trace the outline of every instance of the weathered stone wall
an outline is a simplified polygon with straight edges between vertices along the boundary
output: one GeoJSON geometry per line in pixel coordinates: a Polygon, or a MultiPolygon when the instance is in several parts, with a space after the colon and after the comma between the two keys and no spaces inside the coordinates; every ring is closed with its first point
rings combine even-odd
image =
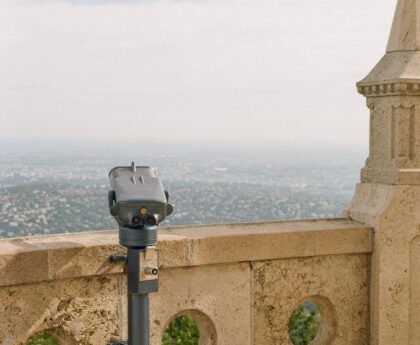
{"type": "Polygon", "coordinates": [[[324,326],[327,333],[325,341],[319,341],[320,344],[352,345],[369,343],[367,316],[369,314],[367,301],[368,297],[368,275],[367,270],[369,259],[367,255],[338,255],[336,256],[327,256],[259,262],[254,265],[254,292],[255,300],[254,304],[256,316],[255,331],[255,344],[290,344],[286,325],[293,310],[303,300],[308,298],[316,302],[320,307],[324,307],[324,318],[330,318],[324,326]]]}
{"type": "Polygon", "coordinates": [[[396,11],[386,53],[369,74],[357,84],[359,92],[365,96],[370,113],[370,154],[361,173],[361,183],[357,187],[354,197],[346,212],[348,218],[362,223],[374,229],[374,249],[371,261],[370,340],[372,345],[419,345],[419,324],[420,318],[419,301],[420,293],[418,285],[420,281],[418,270],[420,255],[419,245],[420,229],[420,47],[420,0],[398,0],[396,11]]]}
{"type": "MultiPolygon", "coordinates": [[[[160,292],[151,295],[151,336],[153,345],[160,345],[163,331],[170,320],[181,313],[193,316],[199,325],[202,345],[268,345],[291,344],[287,331],[287,321],[294,308],[304,299],[314,300],[321,309],[322,319],[321,331],[314,343],[320,345],[368,344],[369,267],[372,239],[372,229],[344,219],[325,219],[300,221],[168,228],[161,231],[159,247],[161,255],[160,292]]],[[[55,334],[62,344],[104,344],[111,338],[126,338],[126,281],[123,271],[123,264],[110,264],[109,255],[125,251],[119,246],[116,231],[103,232],[73,234],[26,238],[0,241],[0,343],[6,345],[23,344],[32,335],[45,330],[55,334]]]]}
{"type": "Polygon", "coordinates": [[[347,211],[347,215],[353,219],[373,227],[374,231],[374,252],[372,256],[371,295],[371,344],[390,345],[397,344],[414,345],[419,343],[419,326],[420,314],[418,298],[420,297],[418,284],[420,280],[418,272],[420,253],[419,247],[420,225],[420,186],[400,185],[391,185],[367,183],[360,183],[357,188],[355,195],[347,211]]]}

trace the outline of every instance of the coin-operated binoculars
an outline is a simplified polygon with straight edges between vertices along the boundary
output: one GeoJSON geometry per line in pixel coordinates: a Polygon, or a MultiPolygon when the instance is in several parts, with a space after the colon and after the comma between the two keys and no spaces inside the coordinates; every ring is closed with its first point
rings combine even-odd
{"type": "Polygon", "coordinates": [[[149,292],[158,292],[158,280],[159,258],[156,246],[158,225],[173,211],[173,207],[168,201],[169,193],[165,191],[161,182],[152,167],[136,166],[132,163],[131,167],[117,167],[112,169],[109,174],[111,189],[108,196],[109,207],[111,215],[115,218],[119,226],[119,243],[127,248],[127,256],[114,256],[110,259],[116,261],[120,259],[127,260],[128,309],[128,342],[110,341],[110,345],[126,344],[131,345],[149,345],[149,292]]]}

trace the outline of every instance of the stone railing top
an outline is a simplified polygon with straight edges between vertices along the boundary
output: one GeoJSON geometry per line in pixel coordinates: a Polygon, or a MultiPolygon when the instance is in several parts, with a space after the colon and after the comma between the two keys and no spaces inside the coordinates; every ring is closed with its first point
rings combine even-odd
{"type": "MultiPolygon", "coordinates": [[[[372,229],[346,219],[335,218],[327,219],[225,224],[183,226],[162,228],[159,235],[160,263],[162,268],[191,266],[239,262],[246,262],[296,257],[360,253],[370,253],[372,249],[372,229]]],[[[0,240],[0,286],[23,284],[59,279],[106,274],[121,273],[124,268],[124,263],[110,263],[109,256],[116,253],[124,253],[125,249],[118,244],[118,231],[98,231],[0,240]]]]}

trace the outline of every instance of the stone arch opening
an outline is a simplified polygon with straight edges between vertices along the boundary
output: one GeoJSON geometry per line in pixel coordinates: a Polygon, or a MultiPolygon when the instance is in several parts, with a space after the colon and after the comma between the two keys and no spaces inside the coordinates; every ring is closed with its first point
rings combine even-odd
{"type": "MultiPolygon", "coordinates": [[[[180,312],[174,315],[168,320],[163,328],[162,333],[161,340],[161,344],[165,345],[164,340],[165,333],[171,325],[171,323],[180,318],[184,317],[188,319],[193,321],[193,322],[197,328],[198,334],[198,339],[191,344],[204,345],[216,345],[217,338],[216,330],[215,326],[212,320],[204,313],[198,310],[194,309],[188,309],[180,312]]],[[[191,323],[187,324],[191,327],[191,323]]]]}
{"type": "Polygon", "coordinates": [[[49,329],[38,332],[31,336],[25,343],[25,345],[76,345],[78,344],[72,335],[65,331],[61,329],[53,328],[55,329],[49,329]]]}
{"type": "Polygon", "coordinates": [[[288,330],[290,341],[295,345],[330,345],[335,338],[337,325],[337,319],[335,310],[329,299],[323,296],[315,295],[306,297],[300,301],[294,309],[290,316],[288,324],[288,330]]]}
{"type": "Polygon", "coordinates": [[[46,331],[38,333],[32,336],[26,341],[25,345],[61,345],[59,341],[51,332],[46,331]]]}

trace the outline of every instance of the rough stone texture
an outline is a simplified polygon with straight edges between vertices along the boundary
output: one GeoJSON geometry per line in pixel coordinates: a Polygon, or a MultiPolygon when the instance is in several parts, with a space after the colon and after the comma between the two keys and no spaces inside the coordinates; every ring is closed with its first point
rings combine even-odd
{"type": "Polygon", "coordinates": [[[419,119],[420,115],[420,97],[416,96],[379,96],[377,97],[370,97],[368,101],[368,106],[370,110],[370,152],[364,169],[362,169],[362,182],[372,183],[405,184],[411,185],[420,184],[420,147],[420,123],[419,119]]]}
{"type": "Polygon", "coordinates": [[[420,50],[420,22],[419,18],[420,4],[420,0],[400,0],[397,6],[390,36],[387,48],[387,52],[397,51],[420,50]]]}
{"type": "Polygon", "coordinates": [[[43,250],[39,250],[32,245],[21,241],[17,242],[13,241],[3,241],[0,245],[1,250],[0,261],[0,286],[19,284],[27,282],[36,282],[48,279],[48,252],[43,250]],[[31,266],[31,270],[26,269],[31,266]]]}
{"type": "Polygon", "coordinates": [[[283,258],[322,255],[342,253],[365,253],[370,252],[372,244],[371,230],[367,227],[362,227],[357,223],[342,219],[321,219],[290,221],[211,225],[192,227],[172,228],[174,233],[188,237],[190,241],[191,251],[189,256],[190,264],[195,265],[213,264],[230,262],[263,260],[283,258]]]}
{"type": "Polygon", "coordinates": [[[410,285],[409,289],[410,307],[409,314],[410,340],[410,345],[416,344],[420,338],[420,295],[420,271],[418,268],[420,261],[420,237],[418,236],[412,240],[410,247],[410,285]]]}
{"type": "Polygon", "coordinates": [[[419,237],[420,233],[420,25],[420,0],[399,0],[386,54],[365,79],[358,83],[359,92],[367,97],[367,104],[370,110],[370,153],[361,175],[363,183],[358,185],[353,200],[346,211],[347,217],[374,228],[374,246],[371,271],[371,345],[412,345],[419,344],[420,298],[418,267],[420,263],[419,237]]]}
{"type": "Polygon", "coordinates": [[[368,76],[358,83],[358,90],[368,98],[367,104],[370,111],[370,153],[360,177],[362,182],[371,183],[400,184],[408,184],[413,185],[420,184],[420,50],[420,0],[399,0],[390,37],[386,54],[368,75],[368,76]]]}
{"type": "Polygon", "coordinates": [[[207,315],[211,321],[198,322],[200,333],[207,333],[213,341],[209,340],[205,345],[229,345],[236,344],[251,345],[251,281],[250,264],[239,264],[220,265],[163,270],[161,277],[160,289],[159,293],[151,295],[151,301],[152,345],[159,345],[166,324],[170,322],[174,316],[186,310],[195,310],[207,315]],[[213,326],[216,331],[211,335],[213,326]]]}
{"type": "Polygon", "coordinates": [[[410,345],[418,344],[418,325],[415,321],[420,319],[420,309],[417,309],[419,292],[417,285],[419,279],[418,270],[420,254],[418,244],[418,237],[420,233],[420,186],[399,185],[397,186],[363,183],[358,185],[354,198],[347,211],[347,215],[352,219],[374,227],[374,249],[372,259],[371,290],[371,345],[389,345],[393,344],[410,345]]]}
{"type": "MultiPolygon", "coordinates": [[[[150,294],[150,301],[151,345],[161,345],[161,340],[166,327],[176,316],[183,315],[193,316],[200,330],[200,345],[229,345],[234,344],[251,345],[251,276],[249,263],[238,264],[217,265],[197,267],[162,269],[160,273],[159,293],[150,294]]],[[[122,339],[127,339],[127,302],[124,295],[121,300],[122,304],[122,322],[124,326],[122,330],[122,339]]],[[[123,276],[122,281],[125,289],[126,280],[123,276]]]]}
{"type": "MultiPolygon", "coordinates": [[[[191,315],[197,320],[203,339],[202,345],[252,345],[253,334],[259,330],[255,328],[253,308],[255,282],[252,270],[255,260],[259,276],[272,259],[283,267],[291,265],[290,280],[280,285],[271,285],[270,278],[277,279],[277,272],[267,273],[266,301],[280,293],[284,298],[283,304],[291,305],[301,298],[301,293],[295,291],[295,261],[288,258],[310,257],[304,266],[307,271],[316,272],[321,268],[316,258],[320,258],[321,262],[344,255],[349,258],[369,256],[372,246],[372,232],[370,228],[345,219],[324,219],[299,221],[169,228],[161,232],[159,247],[162,261],[159,293],[151,295],[151,333],[153,345],[159,345],[165,327],[170,320],[181,312],[191,315]]],[[[126,339],[126,283],[123,264],[111,264],[108,259],[109,255],[123,251],[117,244],[117,233],[109,232],[74,234],[5,240],[0,241],[0,345],[19,345],[38,332],[48,330],[57,336],[63,344],[103,345],[111,337],[126,339]]],[[[338,260],[335,265],[330,265],[331,276],[343,274],[358,281],[358,271],[345,271],[338,260]]],[[[363,302],[345,305],[345,309],[355,313],[367,303],[366,297],[363,302]]],[[[342,293],[337,290],[324,290],[332,300],[342,293]]],[[[359,330],[348,330],[355,337],[360,334],[359,330]]],[[[276,329],[285,325],[280,323],[272,326],[276,329]]],[[[274,337],[272,342],[263,345],[277,345],[274,337]]]]}
{"type": "Polygon", "coordinates": [[[115,275],[65,280],[58,280],[51,282],[0,288],[0,345],[12,345],[23,344],[31,336],[41,331],[48,330],[60,340],[61,344],[70,345],[82,344],[87,345],[105,344],[110,336],[119,337],[121,330],[120,317],[120,299],[117,297],[121,295],[120,282],[121,278],[115,275]]]}
{"type": "Polygon", "coordinates": [[[166,254],[160,257],[160,267],[164,268],[185,266],[189,266],[190,262],[191,243],[189,238],[181,234],[176,233],[172,233],[164,230],[159,230],[159,240],[158,247],[161,252],[166,254]]]}
{"type": "MultiPolygon", "coordinates": [[[[160,230],[158,246],[162,253],[160,257],[160,268],[167,268],[235,262],[276,259],[281,258],[346,253],[369,253],[372,247],[372,232],[370,228],[346,219],[320,219],[282,222],[267,222],[175,227],[160,230]]],[[[0,240],[0,286],[11,285],[64,278],[91,276],[123,272],[124,263],[110,264],[109,256],[116,253],[125,253],[125,249],[117,244],[118,240],[117,232],[111,231],[97,232],[33,237],[8,240],[0,240]],[[31,271],[27,271],[28,266],[34,267],[31,271]]]]}
{"type": "Polygon", "coordinates": [[[418,70],[420,62],[420,51],[398,51],[400,52],[387,53],[366,77],[357,84],[361,87],[367,86],[358,90],[371,97],[391,94],[398,95],[411,94],[409,93],[418,94],[419,90],[411,89],[395,88],[396,85],[391,85],[394,83],[402,82],[414,83],[418,82],[419,73],[418,70]]]}
{"type": "Polygon", "coordinates": [[[341,345],[360,345],[369,344],[368,327],[369,314],[368,309],[368,281],[369,259],[367,255],[350,255],[346,256],[329,256],[271,261],[254,263],[255,295],[254,299],[255,313],[255,345],[280,344],[292,344],[289,338],[287,328],[288,319],[294,310],[302,301],[307,299],[315,301],[320,307],[322,319],[329,320],[326,324],[322,323],[325,331],[332,335],[332,341],[315,340],[313,344],[322,345],[328,344],[341,345]]]}

